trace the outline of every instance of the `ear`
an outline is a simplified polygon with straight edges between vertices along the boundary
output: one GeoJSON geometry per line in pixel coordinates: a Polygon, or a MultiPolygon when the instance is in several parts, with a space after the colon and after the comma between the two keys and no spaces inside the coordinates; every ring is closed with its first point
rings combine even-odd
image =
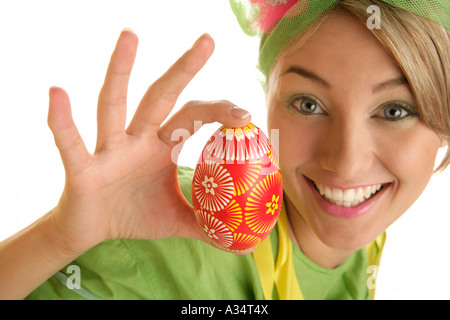
{"type": "Polygon", "coordinates": [[[444,139],[442,139],[441,142],[440,148],[442,148],[448,146],[448,141],[444,139]]]}

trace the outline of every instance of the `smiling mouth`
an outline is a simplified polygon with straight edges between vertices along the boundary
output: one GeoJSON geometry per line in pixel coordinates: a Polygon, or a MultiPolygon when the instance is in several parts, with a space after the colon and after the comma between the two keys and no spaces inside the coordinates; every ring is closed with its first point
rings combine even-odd
{"type": "Polygon", "coordinates": [[[336,205],[344,207],[355,207],[367,201],[373,197],[384,188],[384,184],[378,184],[362,187],[351,189],[345,189],[334,188],[326,186],[314,181],[310,180],[314,187],[325,200],[336,205]]]}

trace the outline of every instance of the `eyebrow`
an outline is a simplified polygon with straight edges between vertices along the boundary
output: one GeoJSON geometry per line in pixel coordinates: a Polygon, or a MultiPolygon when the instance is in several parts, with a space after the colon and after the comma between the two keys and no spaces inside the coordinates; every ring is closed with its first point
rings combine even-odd
{"type": "Polygon", "coordinates": [[[392,89],[398,87],[398,86],[407,85],[409,86],[409,83],[406,77],[402,76],[395,78],[383,82],[377,85],[373,90],[374,93],[384,90],[388,89],[392,89]]]}
{"type": "Polygon", "coordinates": [[[313,72],[302,67],[298,66],[292,66],[286,71],[281,75],[283,76],[290,73],[294,73],[299,75],[305,78],[309,79],[313,81],[319,85],[326,88],[330,88],[331,86],[328,82],[313,72]]]}
{"type": "MultiPolygon", "coordinates": [[[[332,86],[325,80],[312,71],[311,71],[299,66],[291,66],[288,70],[284,72],[281,76],[283,76],[290,73],[294,73],[303,77],[311,80],[323,87],[328,89],[332,86]]],[[[374,87],[373,92],[376,93],[383,90],[390,89],[403,85],[410,85],[406,77],[402,75],[402,76],[385,81],[379,84],[374,87]]]]}

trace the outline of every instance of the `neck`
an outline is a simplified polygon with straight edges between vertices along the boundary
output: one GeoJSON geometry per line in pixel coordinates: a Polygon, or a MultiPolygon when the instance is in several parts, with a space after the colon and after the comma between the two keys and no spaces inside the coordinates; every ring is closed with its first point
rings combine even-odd
{"type": "Polygon", "coordinates": [[[354,252],[353,250],[339,249],[331,247],[321,241],[309,226],[287,197],[286,198],[285,203],[286,207],[286,211],[289,221],[289,234],[295,245],[297,245],[304,254],[313,262],[325,268],[333,269],[344,263],[350,255],[354,252]]]}

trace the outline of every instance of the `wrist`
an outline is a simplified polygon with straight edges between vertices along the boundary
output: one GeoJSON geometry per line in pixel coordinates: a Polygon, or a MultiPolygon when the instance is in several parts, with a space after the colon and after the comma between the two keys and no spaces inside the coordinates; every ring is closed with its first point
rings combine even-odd
{"type": "Polygon", "coordinates": [[[41,225],[46,236],[46,241],[52,244],[52,246],[61,257],[68,259],[72,258],[72,260],[76,258],[100,242],[90,241],[83,238],[71,225],[60,212],[60,208],[57,206],[42,218],[41,225]]]}
{"type": "Polygon", "coordinates": [[[51,211],[30,225],[12,236],[0,242],[0,277],[0,299],[23,299],[31,292],[55,273],[78,257],[83,252],[75,250],[66,244],[59,231],[54,228],[54,212],[51,211]]]}

